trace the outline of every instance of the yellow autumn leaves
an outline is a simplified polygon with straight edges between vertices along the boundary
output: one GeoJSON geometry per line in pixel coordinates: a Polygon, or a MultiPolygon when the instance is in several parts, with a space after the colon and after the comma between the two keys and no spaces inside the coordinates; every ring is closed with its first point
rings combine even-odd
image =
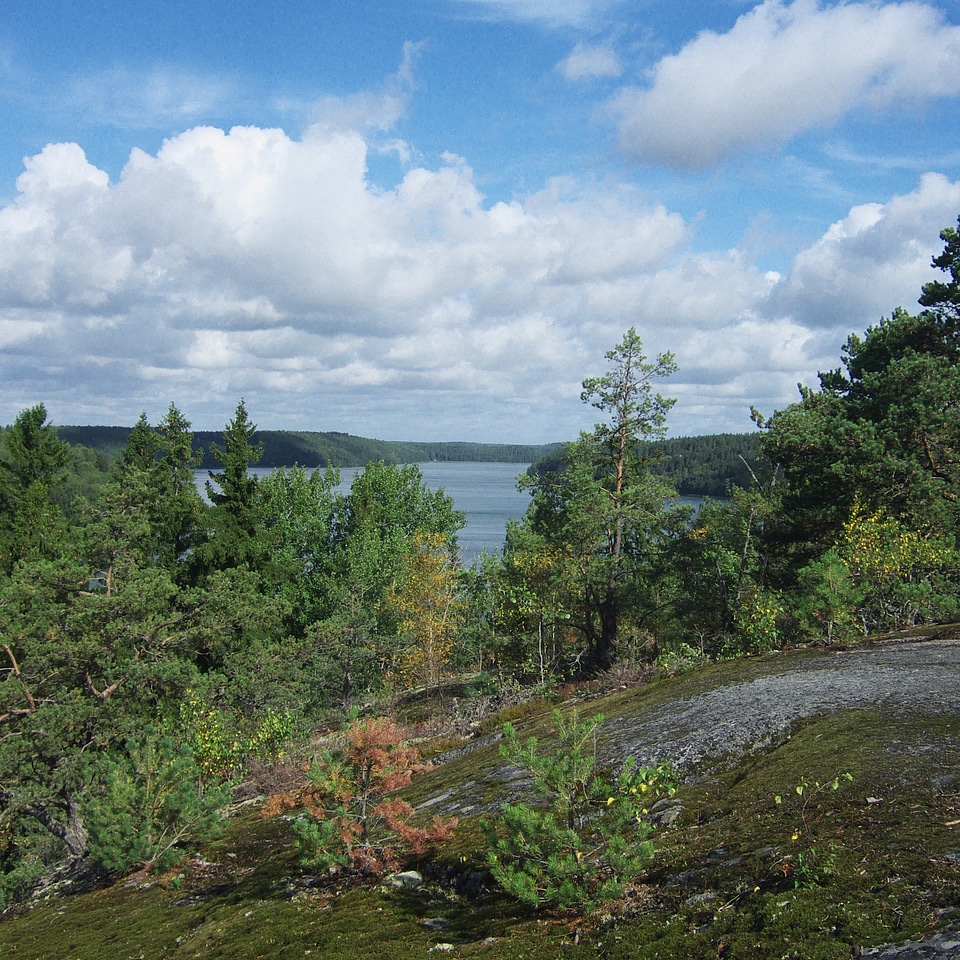
{"type": "Polygon", "coordinates": [[[418,531],[413,537],[413,548],[408,556],[403,573],[388,593],[388,601],[398,615],[400,631],[408,641],[398,655],[395,668],[399,679],[409,686],[436,686],[450,661],[458,631],[465,619],[467,606],[462,594],[456,555],[443,534],[418,531]]]}

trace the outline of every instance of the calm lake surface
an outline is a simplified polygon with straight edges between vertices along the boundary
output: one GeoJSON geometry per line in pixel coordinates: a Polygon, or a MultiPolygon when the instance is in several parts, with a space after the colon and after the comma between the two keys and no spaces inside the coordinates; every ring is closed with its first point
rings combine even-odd
{"type": "MultiPolygon", "coordinates": [[[[434,490],[442,488],[453,500],[457,509],[466,513],[466,526],[458,535],[462,563],[467,566],[484,550],[491,553],[502,549],[507,521],[522,518],[530,501],[530,494],[516,490],[516,479],[527,470],[528,464],[505,463],[449,462],[426,462],[418,465],[426,485],[434,490]]],[[[341,479],[340,492],[348,493],[353,476],[363,468],[340,468],[341,479]]],[[[206,469],[195,472],[198,489],[204,493],[204,484],[210,474],[206,469]]],[[[271,469],[253,468],[251,472],[260,475],[270,474],[271,469]]]]}
{"type": "MultiPolygon", "coordinates": [[[[433,490],[442,489],[452,498],[457,509],[466,513],[466,525],[458,536],[461,560],[467,567],[484,550],[490,553],[500,552],[503,546],[507,520],[523,518],[530,500],[530,493],[516,490],[516,479],[527,470],[529,464],[467,462],[426,462],[418,465],[426,485],[433,490]]],[[[342,492],[348,492],[351,480],[362,468],[341,468],[342,492]]]]}

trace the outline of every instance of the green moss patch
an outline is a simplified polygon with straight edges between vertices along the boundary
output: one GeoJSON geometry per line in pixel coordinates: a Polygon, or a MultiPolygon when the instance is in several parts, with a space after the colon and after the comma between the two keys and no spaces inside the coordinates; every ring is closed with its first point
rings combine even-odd
{"type": "MultiPolygon", "coordinates": [[[[484,873],[479,813],[528,789],[499,759],[496,737],[482,738],[413,783],[410,799],[428,803],[426,814],[459,806],[463,827],[435,858],[418,864],[428,881],[416,890],[393,890],[376,883],[345,884],[310,875],[298,864],[289,823],[282,818],[264,820],[252,809],[237,815],[222,838],[162,876],[135,875],[98,890],[52,900],[0,924],[0,957],[34,960],[89,960],[109,958],[424,958],[439,955],[509,958],[602,957],[644,960],[659,958],[849,958],[858,948],[923,936],[956,918],[960,895],[960,717],[878,709],[841,712],[800,722],[779,744],[747,757],[718,759],[692,776],[678,794],[679,814],[672,826],[657,829],[654,864],[625,897],[598,916],[533,915],[496,891],[484,873]],[[811,881],[798,872],[798,855],[815,848],[828,868],[811,881]],[[844,772],[854,779],[837,790],[795,792],[798,784],[826,783],[844,772]]],[[[581,713],[602,712],[610,718],[633,715],[649,706],[784,667],[784,657],[719,665],[652,686],[580,704],[581,713]]],[[[540,703],[516,721],[523,735],[551,738],[551,706],[540,703]]]]}

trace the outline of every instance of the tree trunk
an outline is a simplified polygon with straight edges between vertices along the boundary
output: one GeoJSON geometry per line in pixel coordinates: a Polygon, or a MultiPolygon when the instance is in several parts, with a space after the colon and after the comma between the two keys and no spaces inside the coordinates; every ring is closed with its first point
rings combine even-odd
{"type": "Polygon", "coordinates": [[[600,634],[597,640],[594,651],[594,667],[597,672],[602,672],[610,668],[615,661],[618,636],[618,605],[615,590],[611,587],[606,593],[600,605],[599,613],[600,617],[600,634]]]}
{"type": "Polygon", "coordinates": [[[29,806],[23,809],[23,812],[34,819],[53,835],[63,842],[72,858],[83,859],[89,851],[89,837],[72,792],[64,791],[61,795],[61,801],[57,805],[66,815],[65,822],[54,818],[48,808],[29,806]]]}

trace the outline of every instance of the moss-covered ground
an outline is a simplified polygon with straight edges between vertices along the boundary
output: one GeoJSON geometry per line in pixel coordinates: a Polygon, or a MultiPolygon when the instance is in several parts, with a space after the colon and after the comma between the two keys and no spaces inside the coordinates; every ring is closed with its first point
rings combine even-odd
{"type": "MultiPolygon", "coordinates": [[[[960,917],[960,717],[859,709],[805,721],[782,743],[746,758],[719,761],[690,780],[679,793],[679,817],[656,834],[658,850],[653,866],[628,895],[599,916],[533,915],[491,889],[482,870],[481,836],[474,814],[523,786],[505,778],[494,741],[454,757],[414,783],[414,799],[432,799],[435,810],[456,796],[463,829],[432,863],[419,864],[429,882],[415,890],[398,890],[374,884],[336,885],[309,875],[298,865],[289,825],[283,818],[262,819],[252,806],[236,814],[223,838],[162,876],[134,875],[95,890],[48,900],[0,923],[0,957],[27,960],[314,957],[374,960],[442,955],[492,958],[724,958],[850,958],[862,947],[923,936],[960,917]],[[828,782],[846,772],[854,778],[833,791],[828,782]]],[[[580,704],[581,711],[617,716],[652,703],[781,667],[771,661],[741,661],[580,704]]],[[[526,733],[549,737],[551,705],[540,703],[516,717],[526,733]]]]}

